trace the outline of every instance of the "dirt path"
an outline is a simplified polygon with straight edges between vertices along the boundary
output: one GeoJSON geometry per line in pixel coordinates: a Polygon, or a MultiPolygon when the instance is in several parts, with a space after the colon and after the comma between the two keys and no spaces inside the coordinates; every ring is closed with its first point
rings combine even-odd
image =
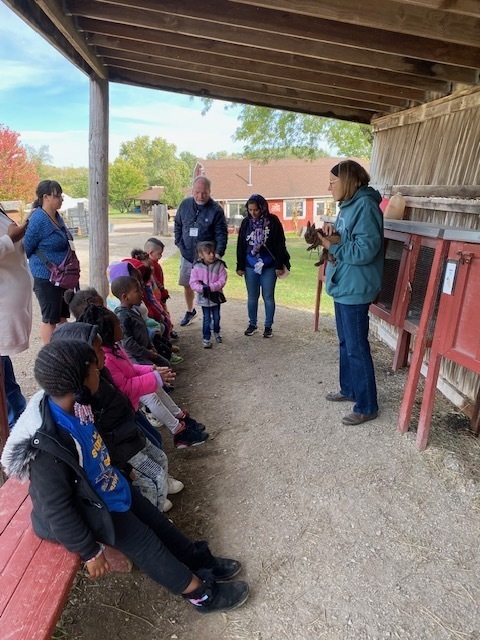
{"type": "MultiPolygon", "coordinates": [[[[180,343],[185,360],[177,369],[179,376],[175,400],[208,426],[212,438],[202,447],[176,452],[164,431],[172,473],[186,484],[185,490],[173,499],[172,520],[194,538],[208,538],[217,554],[231,554],[244,562],[243,577],[251,583],[251,597],[244,607],[227,615],[200,616],[181,600],[158,588],[136,570],[127,576],[117,574],[95,583],[79,577],[63,617],[62,628],[69,638],[88,640],[151,640],[156,639],[189,640],[354,640],[478,640],[480,636],[480,587],[479,532],[480,499],[479,442],[464,430],[465,420],[442,398],[437,401],[430,447],[422,455],[415,451],[413,433],[401,438],[395,429],[406,373],[391,373],[392,351],[378,342],[373,343],[381,410],[379,419],[359,427],[344,427],[339,420],[350,408],[326,402],[323,395],[337,386],[337,347],[333,319],[322,317],[320,333],[312,333],[313,314],[279,308],[272,340],[243,336],[247,314],[243,303],[228,302],[222,309],[223,343],[208,351],[201,348],[201,328],[198,320],[182,330],[180,343]]],[[[112,237],[113,254],[146,239],[150,231],[125,229],[112,237]]],[[[30,367],[39,340],[35,337],[31,351],[14,360],[27,392],[33,391],[30,367]]],[[[183,302],[177,295],[170,304],[176,320],[183,312],[183,302]]]]}

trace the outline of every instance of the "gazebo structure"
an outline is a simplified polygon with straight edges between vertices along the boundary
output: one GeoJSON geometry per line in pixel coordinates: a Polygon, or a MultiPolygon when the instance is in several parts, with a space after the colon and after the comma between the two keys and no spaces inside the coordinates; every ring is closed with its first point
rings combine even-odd
{"type": "Polygon", "coordinates": [[[106,293],[104,267],[108,261],[107,193],[108,151],[108,86],[114,82],[241,102],[366,123],[380,116],[387,116],[378,125],[372,166],[375,183],[438,185],[436,170],[423,172],[416,181],[409,150],[399,141],[405,139],[404,123],[437,116],[451,120],[460,108],[464,114],[457,136],[452,134],[453,149],[444,143],[438,155],[438,126],[427,127],[421,138],[414,134],[408,138],[429,165],[445,164],[451,158],[470,166],[443,186],[477,185],[471,148],[479,148],[479,93],[470,89],[478,85],[480,64],[480,19],[478,3],[467,0],[446,3],[442,0],[365,0],[362,5],[346,0],[333,3],[326,0],[206,0],[200,4],[194,0],[122,0],[4,0],[5,4],[90,77],[90,208],[92,225],[90,237],[92,286],[106,293]],[[399,133],[384,133],[392,127],[399,133]],[[449,98],[458,93],[459,102],[449,98]]]}
{"type": "MultiPolygon", "coordinates": [[[[113,82],[270,107],[374,125],[374,147],[370,166],[373,184],[387,197],[398,188],[406,198],[408,220],[446,224],[473,230],[480,228],[480,4],[474,0],[365,0],[360,4],[349,0],[225,0],[121,0],[4,0],[5,4],[90,77],[90,283],[105,296],[108,288],[104,270],[108,262],[108,219],[107,215],[109,83],[113,82]]],[[[476,393],[478,380],[462,376],[469,386],[470,397],[476,393]]],[[[447,374],[458,381],[455,364],[447,374]]]]}

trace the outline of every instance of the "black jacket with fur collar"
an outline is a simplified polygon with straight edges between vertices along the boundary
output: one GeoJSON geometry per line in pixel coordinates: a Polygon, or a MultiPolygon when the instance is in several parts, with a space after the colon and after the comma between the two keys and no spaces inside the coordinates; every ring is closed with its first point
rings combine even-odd
{"type": "Polygon", "coordinates": [[[31,517],[34,531],[41,538],[60,543],[70,551],[78,554],[85,560],[94,556],[99,551],[98,540],[110,545],[114,544],[114,528],[108,508],[91,486],[81,464],[81,450],[72,436],[56,425],[51,414],[45,393],[41,391],[34,395],[9,436],[2,455],[1,461],[7,475],[25,482],[30,478],[29,491],[33,507],[31,517]]]}

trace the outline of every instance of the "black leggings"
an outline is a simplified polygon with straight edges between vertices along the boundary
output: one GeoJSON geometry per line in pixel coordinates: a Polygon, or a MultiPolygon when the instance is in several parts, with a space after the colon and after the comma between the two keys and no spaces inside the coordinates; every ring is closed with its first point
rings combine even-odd
{"type": "Polygon", "coordinates": [[[192,572],[188,567],[193,569],[208,565],[208,555],[185,536],[155,507],[133,487],[131,487],[132,501],[130,509],[125,512],[111,512],[115,533],[115,542],[112,546],[123,553],[154,581],[176,594],[182,593],[188,586],[192,579],[192,572]]]}

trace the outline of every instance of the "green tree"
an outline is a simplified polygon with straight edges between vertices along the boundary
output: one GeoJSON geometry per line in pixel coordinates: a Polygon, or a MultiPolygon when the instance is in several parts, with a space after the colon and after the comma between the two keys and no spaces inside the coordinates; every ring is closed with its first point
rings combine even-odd
{"type": "Polygon", "coordinates": [[[239,117],[240,124],[234,135],[234,140],[245,142],[245,156],[266,160],[288,157],[312,158],[328,156],[322,145],[329,145],[335,153],[342,156],[370,157],[373,137],[370,126],[315,116],[248,105],[243,105],[239,117]]]}
{"type": "Polygon", "coordinates": [[[60,183],[64,192],[74,198],[88,198],[88,181],[89,175],[88,168],[84,167],[56,167],[52,165],[44,165],[41,170],[41,179],[53,179],[60,183]]]}
{"type": "Polygon", "coordinates": [[[183,189],[191,180],[188,167],[176,154],[176,146],[159,137],[150,140],[149,136],[137,136],[134,140],[122,143],[120,147],[120,156],[141,171],[145,177],[148,186],[163,186],[165,190],[163,198],[164,202],[171,206],[177,206],[184,197],[183,189]]]}
{"type": "Polygon", "coordinates": [[[109,203],[116,208],[122,213],[128,210],[131,204],[131,199],[137,196],[147,185],[145,177],[142,171],[132,163],[119,156],[113,163],[109,165],[109,203]]]}
{"type": "Polygon", "coordinates": [[[244,153],[239,153],[229,152],[225,150],[215,152],[211,152],[207,154],[206,159],[216,160],[235,159],[241,159],[244,157],[244,153]]]}
{"type": "Polygon", "coordinates": [[[181,160],[184,162],[187,168],[188,176],[188,182],[182,186],[186,187],[191,185],[194,170],[197,163],[197,156],[189,151],[184,151],[179,154],[180,161],[181,160]]]}
{"type": "Polygon", "coordinates": [[[25,145],[25,149],[26,149],[29,160],[35,164],[36,168],[41,180],[46,179],[43,174],[45,169],[52,161],[52,157],[50,153],[48,145],[41,145],[38,149],[34,147],[29,145],[25,145]]]}

